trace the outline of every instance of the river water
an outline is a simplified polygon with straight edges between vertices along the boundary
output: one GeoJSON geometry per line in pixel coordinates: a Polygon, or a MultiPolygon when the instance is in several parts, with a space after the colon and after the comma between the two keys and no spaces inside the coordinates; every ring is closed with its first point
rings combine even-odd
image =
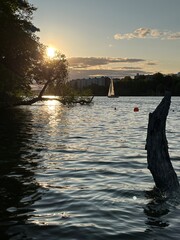
{"type": "MultiPolygon", "coordinates": [[[[69,107],[63,106],[58,101],[49,101],[31,106],[23,106],[12,109],[8,109],[0,112],[0,230],[0,240],[45,240],[111,240],[152,239],[156,240],[173,239],[180,239],[179,221],[180,217],[180,193],[176,194],[172,199],[159,201],[153,199],[149,193],[155,184],[147,167],[145,145],[149,112],[153,111],[161,100],[161,97],[123,97],[112,99],[105,97],[95,97],[93,105],[69,107]],[[132,111],[138,105],[139,112],[132,111]]],[[[173,97],[167,121],[167,136],[169,144],[169,150],[173,165],[178,176],[180,176],[180,98],[173,97]]]]}

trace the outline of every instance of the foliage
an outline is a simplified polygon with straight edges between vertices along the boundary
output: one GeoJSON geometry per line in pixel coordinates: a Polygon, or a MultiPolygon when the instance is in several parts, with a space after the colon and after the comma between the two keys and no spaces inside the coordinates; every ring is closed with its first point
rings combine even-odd
{"type": "MultiPolygon", "coordinates": [[[[68,63],[64,55],[56,51],[56,55],[52,58],[44,57],[41,61],[40,60],[32,70],[32,75],[38,84],[44,84],[44,86],[41,91],[40,94],[40,98],[45,92],[47,93],[55,95],[62,95],[62,88],[65,83],[66,83],[68,76],[68,63]]],[[[45,53],[44,51],[44,55],[45,57],[45,53]]]]}
{"type": "MultiPolygon", "coordinates": [[[[172,95],[176,96],[180,96],[180,76],[178,75],[164,75],[161,73],[156,73],[152,75],[139,75],[134,78],[127,76],[121,79],[114,79],[114,86],[116,95],[123,96],[163,96],[166,90],[171,91],[172,95]]],[[[107,96],[108,88],[109,84],[105,84],[105,86],[100,86],[96,84],[91,84],[90,87],[92,91],[93,95],[100,96],[107,96]]],[[[107,83],[109,83],[109,79],[107,77],[107,83]]]]}
{"type": "Polygon", "coordinates": [[[91,95],[92,97],[92,93],[90,89],[85,89],[81,91],[79,91],[73,88],[72,87],[69,83],[66,83],[62,85],[62,96],[61,94],[62,100],[60,101],[64,104],[69,104],[67,105],[79,102],[88,100],[91,95]]]}
{"type": "Polygon", "coordinates": [[[8,105],[29,104],[42,99],[43,94],[47,91],[51,92],[56,95],[62,95],[63,87],[66,82],[68,74],[68,64],[64,55],[58,52],[56,54],[53,58],[48,58],[45,53],[46,47],[41,44],[35,33],[40,30],[32,24],[32,16],[36,8],[25,0],[1,0],[0,3],[0,46],[0,103],[8,105]],[[40,92],[38,97],[22,102],[21,98],[30,94],[31,90],[30,84],[35,80],[37,84],[43,84],[42,90],[40,92]]]}
{"type": "Polygon", "coordinates": [[[180,86],[180,78],[176,75],[164,75],[161,73],[156,73],[152,75],[140,75],[132,79],[127,80],[126,78],[121,79],[116,86],[118,90],[120,95],[124,95],[126,96],[130,95],[135,96],[163,96],[166,90],[171,91],[172,95],[180,95],[180,90],[178,86],[180,86]]]}
{"type": "Polygon", "coordinates": [[[5,101],[9,101],[8,96],[18,97],[29,92],[31,80],[30,71],[34,66],[42,57],[42,50],[43,48],[34,32],[39,31],[32,23],[32,15],[35,10],[36,9],[25,0],[1,0],[0,4],[0,56],[0,96],[2,101],[3,96],[7,96],[6,97],[5,101]]]}

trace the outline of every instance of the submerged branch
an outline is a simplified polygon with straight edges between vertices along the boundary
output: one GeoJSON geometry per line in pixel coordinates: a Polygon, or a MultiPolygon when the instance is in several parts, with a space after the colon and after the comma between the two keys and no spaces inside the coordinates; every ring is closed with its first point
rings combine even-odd
{"type": "Polygon", "coordinates": [[[27,105],[31,105],[39,101],[43,101],[54,100],[58,101],[65,105],[76,104],[78,103],[82,105],[88,104],[92,103],[92,101],[94,97],[94,96],[86,98],[74,99],[76,98],[69,100],[71,99],[66,99],[62,97],[63,98],[59,97],[60,98],[54,97],[47,97],[39,95],[38,97],[35,97],[31,99],[27,100],[23,100],[18,102],[14,104],[14,106],[27,105]]]}

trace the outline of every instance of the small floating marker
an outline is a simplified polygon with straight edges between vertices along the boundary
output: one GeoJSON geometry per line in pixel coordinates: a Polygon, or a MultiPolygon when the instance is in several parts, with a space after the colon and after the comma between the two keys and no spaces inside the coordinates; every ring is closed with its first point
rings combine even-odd
{"type": "Polygon", "coordinates": [[[138,107],[134,107],[134,112],[138,112],[139,110],[139,108],[138,107]]]}

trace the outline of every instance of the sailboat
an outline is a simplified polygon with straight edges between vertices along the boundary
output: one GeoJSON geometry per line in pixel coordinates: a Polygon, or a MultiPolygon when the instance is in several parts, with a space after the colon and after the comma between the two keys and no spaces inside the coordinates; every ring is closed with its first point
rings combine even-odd
{"type": "Polygon", "coordinates": [[[115,95],[114,88],[114,84],[113,79],[111,79],[109,88],[108,95],[109,98],[114,98],[119,96],[115,95]]]}

